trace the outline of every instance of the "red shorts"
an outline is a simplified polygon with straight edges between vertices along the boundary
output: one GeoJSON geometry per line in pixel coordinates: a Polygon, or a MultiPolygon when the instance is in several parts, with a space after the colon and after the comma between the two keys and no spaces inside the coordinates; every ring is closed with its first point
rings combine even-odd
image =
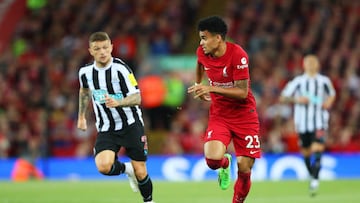
{"type": "Polygon", "coordinates": [[[259,131],[259,124],[258,122],[239,124],[234,124],[228,123],[224,120],[220,119],[209,119],[208,127],[204,136],[204,140],[205,142],[213,140],[217,140],[222,142],[227,148],[230,143],[232,139],[234,145],[236,156],[245,156],[255,158],[261,158],[261,151],[259,131]]]}

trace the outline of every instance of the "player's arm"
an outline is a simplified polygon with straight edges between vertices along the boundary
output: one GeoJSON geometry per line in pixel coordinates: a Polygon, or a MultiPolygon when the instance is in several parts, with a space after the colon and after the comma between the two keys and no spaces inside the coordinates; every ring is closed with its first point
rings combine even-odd
{"type": "Polygon", "coordinates": [[[79,91],[79,105],[78,118],[77,127],[82,130],[86,130],[87,127],[86,122],[86,113],[88,105],[90,101],[90,89],[88,88],[83,88],[81,87],[79,91]]]}
{"type": "Polygon", "coordinates": [[[106,95],[105,100],[105,104],[108,108],[119,107],[129,107],[139,105],[141,104],[141,97],[140,93],[134,93],[136,94],[131,94],[124,98],[120,99],[115,99],[106,95]]]}
{"type": "Polygon", "coordinates": [[[210,95],[207,93],[206,93],[196,96],[197,94],[198,89],[202,89],[200,88],[205,87],[207,86],[201,84],[204,74],[204,66],[200,63],[198,61],[196,68],[196,75],[195,84],[189,87],[188,89],[188,93],[194,93],[194,98],[198,98],[204,101],[211,101],[210,95]]]}
{"type": "Polygon", "coordinates": [[[196,76],[195,83],[197,84],[201,84],[204,74],[204,67],[201,63],[197,63],[196,68],[196,76]]]}
{"type": "Polygon", "coordinates": [[[309,98],[305,96],[299,96],[295,97],[293,96],[297,88],[298,82],[299,81],[295,79],[287,83],[287,84],[281,93],[279,100],[280,103],[295,104],[308,104],[309,102],[309,98]]]}
{"type": "Polygon", "coordinates": [[[243,79],[245,80],[238,80],[234,81],[234,87],[232,88],[224,88],[216,86],[208,86],[210,87],[209,92],[215,93],[230,98],[241,100],[247,98],[249,89],[248,84],[249,84],[248,79],[243,79]]]}
{"type": "Polygon", "coordinates": [[[206,95],[211,92],[212,93],[218,94],[227,97],[240,100],[245,99],[248,95],[248,79],[243,79],[245,80],[238,80],[234,81],[234,87],[230,88],[226,88],[215,86],[201,85],[197,85],[193,86],[188,89],[188,92],[194,92],[194,98],[200,98],[206,95]]]}
{"type": "Polygon", "coordinates": [[[335,100],[335,95],[334,96],[330,96],[323,102],[322,107],[322,108],[327,110],[330,109],[333,104],[335,100]]]}
{"type": "Polygon", "coordinates": [[[304,96],[300,96],[296,97],[285,96],[281,95],[279,99],[279,102],[282,103],[299,104],[305,104],[309,103],[309,98],[304,96]]]}
{"type": "Polygon", "coordinates": [[[331,79],[328,79],[326,84],[327,90],[329,96],[325,99],[322,105],[322,108],[327,110],[331,108],[331,107],[335,101],[336,94],[335,89],[332,84],[330,80],[331,79]]]}

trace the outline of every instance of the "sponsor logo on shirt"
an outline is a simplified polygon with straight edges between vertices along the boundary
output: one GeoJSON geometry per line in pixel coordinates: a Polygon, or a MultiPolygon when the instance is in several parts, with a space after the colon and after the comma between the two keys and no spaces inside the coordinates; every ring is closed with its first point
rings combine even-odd
{"type": "Polygon", "coordinates": [[[247,59],[244,57],[242,57],[240,61],[242,63],[239,65],[237,65],[237,69],[241,69],[248,68],[248,66],[247,59]]]}
{"type": "Polygon", "coordinates": [[[234,86],[233,82],[225,82],[227,83],[216,82],[209,80],[211,86],[216,86],[224,88],[229,88],[234,87],[234,86]]]}

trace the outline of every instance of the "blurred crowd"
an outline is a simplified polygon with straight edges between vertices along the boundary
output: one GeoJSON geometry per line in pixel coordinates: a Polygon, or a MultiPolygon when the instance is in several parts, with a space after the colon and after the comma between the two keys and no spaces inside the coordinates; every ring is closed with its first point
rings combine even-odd
{"type": "MultiPolygon", "coordinates": [[[[88,131],[82,132],[76,129],[78,93],[78,68],[92,60],[87,52],[89,33],[101,30],[108,32],[113,40],[114,48],[114,56],[124,59],[133,69],[136,75],[141,79],[142,61],[154,55],[182,54],[186,44],[192,36],[197,34],[193,29],[203,4],[212,2],[204,0],[167,0],[147,1],[115,0],[107,1],[85,0],[74,1],[68,0],[48,1],[44,7],[28,10],[25,17],[20,21],[12,38],[10,48],[0,55],[0,157],[27,156],[73,156],[82,157],[91,155],[94,140],[96,133],[93,114],[88,115],[88,131]]],[[[229,26],[229,39],[243,46],[249,52],[253,92],[256,96],[261,125],[261,133],[264,152],[280,153],[298,151],[297,137],[293,126],[290,107],[278,104],[278,96],[285,83],[296,75],[302,73],[302,56],[306,53],[314,53],[320,57],[323,73],[331,77],[337,92],[337,100],[331,111],[331,119],[327,145],[328,151],[341,152],[349,152],[360,151],[360,23],[360,5],[359,1],[343,0],[304,0],[273,0],[267,1],[225,0],[225,10],[218,14],[224,17],[229,26]]],[[[201,138],[207,125],[207,111],[209,104],[192,99],[190,95],[186,95],[183,105],[176,107],[159,107],[151,109],[144,108],[144,115],[152,153],[175,154],[203,152],[201,138]]],[[[171,77],[177,77],[177,72],[171,73],[171,77]]],[[[192,85],[185,82],[184,86],[192,85]]]]}

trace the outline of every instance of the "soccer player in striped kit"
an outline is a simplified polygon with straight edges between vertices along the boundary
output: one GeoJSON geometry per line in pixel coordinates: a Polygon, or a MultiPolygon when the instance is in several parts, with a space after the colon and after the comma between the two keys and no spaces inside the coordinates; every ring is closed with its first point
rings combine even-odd
{"type": "Polygon", "coordinates": [[[304,161],[308,171],[312,178],[310,182],[310,195],[315,195],[319,186],[319,173],[321,166],[321,157],[325,149],[325,140],[328,127],[329,115],[329,110],[334,102],[335,98],[335,91],[330,79],[326,76],[319,73],[320,69],[320,64],[318,58],[314,55],[306,55],[303,60],[304,74],[298,76],[289,82],[287,83],[280,96],[280,102],[289,103],[294,104],[294,118],[295,128],[299,136],[301,143],[301,152],[304,158],[304,161]],[[312,161],[312,155],[314,155],[314,161],[312,161]]]}
{"type": "Polygon", "coordinates": [[[148,150],[146,137],[144,133],[144,126],[141,109],[139,107],[141,102],[140,91],[132,71],[123,61],[117,58],[113,58],[111,54],[113,46],[107,33],[103,32],[94,32],[89,39],[89,52],[94,57],[94,62],[80,68],[79,73],[80,88],[79,95],[79,107],[77,127],[82,130],[87,130],[86,116],[85,118],[88,103],[92,100],[93,107],[96,118],[96,126],[98,133],[94,149],[95,163],[99,172],[107,176],[119,175],[125,173],[129,177],[130,185],[134,192],[140,191],[144,202],[152,202],[152,195],[153,187],[152,182],[147,172],[146,166],[147,154],[148,150]],[[126,154],[131,160],[131,162],[123,163],[118,160],[117,154],[121,147],[126,148],[126,154]]]}
{"type": "Polygon", "coordinates": [[[217,16],[211,16],[200,21],[198,26],[200,41],[200,45],[197,49],[196,84],[188,88],[188,92],[194,94],[194,98],[199,98],[206,101],[211,101],[211,105],[209,111],[209,120],[204,139],[204,151],[206,162],[209,168],[219,171],[218,176],[220,188],[226,190],[231,184],[231,155],[225,151],[232,140],[235,149],[237,166],[238,166],[237,179],[234,185],[233,203],[243,203],[248,195],[251,185],[251,170],[256,158],[260,158],[261,154],[258,115],[256,109],[256,102],[250,87],[249,62],[248,55],[239,45],[226,41],[227,26],[223,20],[217,16]],[[210,84],[201,84],[205,72],[210,84]]]}

